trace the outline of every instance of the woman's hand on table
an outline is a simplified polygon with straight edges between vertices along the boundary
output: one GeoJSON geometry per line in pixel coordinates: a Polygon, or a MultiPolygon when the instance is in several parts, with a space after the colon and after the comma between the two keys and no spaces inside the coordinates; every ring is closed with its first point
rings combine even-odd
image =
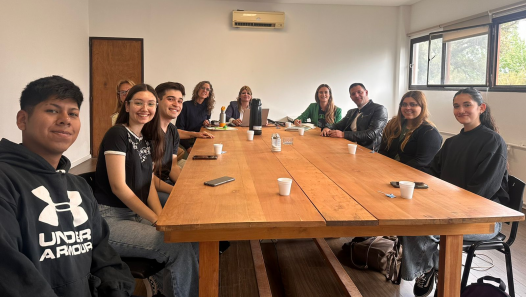
{"type": "Polygon", "coordinates": [[[327,137],[331,136],[330,135],[331,130],[329,128],[326,128],[322,129],[322,130],[320,134],[320,136],[327,137]]]}
{"type": "Polygon", "coordinates": [[[302,121],[300,119],[296,119],[295,121],[294,119],[294,125],[298,126],[301,125],[302,121]]]}

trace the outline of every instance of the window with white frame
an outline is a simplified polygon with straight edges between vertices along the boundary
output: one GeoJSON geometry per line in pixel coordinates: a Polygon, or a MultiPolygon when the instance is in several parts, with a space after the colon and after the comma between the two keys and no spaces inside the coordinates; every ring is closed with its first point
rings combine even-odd
{"type": "Polygon", "coordinates": [[[429,44],[429,38],[426,36],[414,39],[411,42],[411,46],[410,53],[411,57],[410,68],[410,84],[417,86],[423,86],[427,85],[428,54],[429,44]]]}
{"type": "Polygon", "coordinates": [[[495,18],[485,23],[466,27],[434,32],[422,37],[411,39],[409,74],[409,89],[443,89],[469,87],[482,87],[504,91],[526,91],[526,11],[523,11],[495,18]]]}
{"type": "Polygon", "coordinates": [[[461,29],[430,34],[429,39],[430,41],[428,75],[427,85],[432,86],[485,86],[486,82],[488,61],[488,32],[489,26],[478,26],[470,28],[461,29]]]}

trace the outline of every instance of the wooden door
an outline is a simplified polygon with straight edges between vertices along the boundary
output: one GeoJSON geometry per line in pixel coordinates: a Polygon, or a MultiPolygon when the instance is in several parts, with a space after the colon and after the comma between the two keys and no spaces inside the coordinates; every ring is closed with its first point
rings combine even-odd
{"type": "Polygon", "coordinates": [[[128,79],[133,81],[137,84],[142,83],[144,79],[143,64],[143,39],[115,38],[108,38],[90,37],[90,109],[91,153],[94,158],[98,157],[98,152],[100,144],[106,132],[111,126],[111,116],[114,112],[116,107],[116,86],[119,80],[128,79]]]}

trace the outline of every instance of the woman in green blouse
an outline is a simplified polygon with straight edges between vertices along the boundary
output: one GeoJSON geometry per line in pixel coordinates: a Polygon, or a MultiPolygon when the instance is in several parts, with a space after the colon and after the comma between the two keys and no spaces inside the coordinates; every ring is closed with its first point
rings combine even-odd
{"type": "Polygon", "coordinates": [[[323,130],[323,128],[331,128],[333,124],[341,120],[341,108],[335,106],[332,94],[331,88],[326,84],[321,84],[317,89],[315,95],[315,99],[316,103],[310,104],[308,108],[299,116],[293,121],[296,126],[300,126],[302,122],[306,122],[309,118],[312,123],[323,130]]]}

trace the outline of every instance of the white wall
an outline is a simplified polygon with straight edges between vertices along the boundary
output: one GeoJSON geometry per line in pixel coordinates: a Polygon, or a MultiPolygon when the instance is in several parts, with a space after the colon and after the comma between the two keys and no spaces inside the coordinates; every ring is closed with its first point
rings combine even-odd
{"type": "Polygon", "coordinates": [[[0,137],[9,139],[14,142],[21,142],[21,133],[16,124],[16,114],[20,108],[19,102],[21,91],[31,81],[45,76],[60,75],[72,81],[80,87],[85,97],[85,101],[81,109],[81,117],[82,127],[77,140],[65,154],[74,164],[89,155],[89,108],[88,97],[89,93],[88,36],[88,0],[57,0],[55,1],[3,1],[0,13],[0,82],[3,91],[0,101],[3,115],[0,119],[0,137]]]}
{"type": "MultiPolygon", "coordinates": [[[[517,0],[501,0],[497,1],[491,0],[444,0],[440,1],[432,0],[424,0],[413,5],[411,9],[411,20],[409,32],[420,30],[480,13],[517,2],[517,0]]],[[[526,117],[524,113],[526,109],[526,93],[483,92],[485,99],[489,104],[501,134],[507,143],[526,146],[526,133],[524,129],[526,125],[526,117]]],[[[445,91],[425,91],[432,115],[432,119],[441,131],[456,133],[462,128],[455,119],[452,112],[452,99],[455,92],[445,91]]],[[[509,152],[510,173],[526,181],[526,150],[513,148],[509,152]]]]}
{"type": "Polygon", "coordinates": [[[145,58],[145,82],[153,85],[170,80],[184,83],[189,100],[194,86],[201,80],[211,80],[215,91],[217,104],[212,117],[218,119],[219,107],[235,99],[241,86],[248,85],[252,88],[254,97],[262,99],[264,107],[270,108],[270,118],[278,119],[286,115],[297,116],[314,100],[314,92],[319,84],[326,83],[331,86],[336,104],[345,112],[354,106],[349,98],[348,87],[352,82],[363,82],[370,91],[370,97],[392,111],[397,67],[397,29],[398,7],[384,7],[287,4],[217,1],[212,2],[196,1],[159,0],[146,1],[138,0],[125,1],[91,0],[89,4],[90,37],[127,37],[144,38],[145,58]],[[231,12],[236,9],[267,11],[284,11],[286,15],[285,30],[237,29],[231,27],[231,12]]]}
{"type": "Polygon", "coordinates": [[[410,29],[411,6],[400,6],[398,9],[397,40],[397,52],[396,54],[397,60],[395,76],[395,83],[393,111],[389,115],[394,116],[397,111],[397,104],[399,103],[399,99],[407,92],[408,86],[409,57],[410,53],[410,38],[406,36],[410,29]]]}
{"type": "Polygon", "coordinates": [[[443,0],[438,1],[434,0],[423,0],[412,5],[410,31],[413,32],[425,29],[449,22],[454,21],[491,10],[519,2],[518,0],[443,0]]]}

